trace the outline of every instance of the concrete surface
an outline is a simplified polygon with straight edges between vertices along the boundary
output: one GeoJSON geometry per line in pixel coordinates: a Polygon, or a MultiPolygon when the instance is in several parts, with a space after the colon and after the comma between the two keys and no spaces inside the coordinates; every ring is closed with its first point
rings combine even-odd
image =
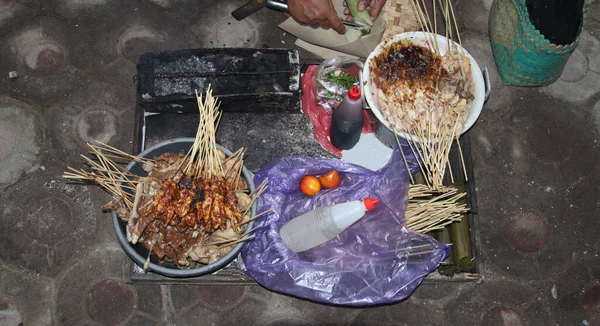
{"type": "Polygon", "coordinates": [[[0,251],[0,325],[88,325],[107,324],[142,325],[586,325],[600,325],[600,230],[598,184],[600,177],[600,93],[600,1],[593,1],[582,40],[560,80],[548,87],[520,89],[503,85],[495,69],[487,34],[487,17],[491,0],[460,0],[457,8],[465,46],[481,64],[489,66],[493,85],[492,96],[471,134],[477,184],[482,243],[480,259],[486,259],[485,280],[481,283],[423,284],[407,301],[393,305],[368,309],[335,308],[285,297],[255,286],[204,286],[128,284],[122,279],[127,259],[116,241],[109,216],[98,209],[108,196],[94,187],[78,187],[65,184],[60,177],[66,166],[81,166],[80,154],[85,152],[84,143],[95,138],[127,150],[131,148],[133,130],[135,57],[144,51],[198,47],[292,47],[294,38],[275,27],[282,15],[264,10],[238,23],[229,15],[242,1],[145,0],[135,1],[99,0],[0,0],[0,251]],[[17,71],[17,79],[8,79],[10,71],[17,71]]]}

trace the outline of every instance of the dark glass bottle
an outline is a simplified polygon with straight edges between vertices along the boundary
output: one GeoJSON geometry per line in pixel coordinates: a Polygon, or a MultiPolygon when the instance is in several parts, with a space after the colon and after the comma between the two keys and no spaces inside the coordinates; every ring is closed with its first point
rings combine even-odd
{"type": "Polygon", "coordinates": [[[341,150],[348,150],[354,147],[359,140],[362,132],[362,128],[364,123],[363,108],[360,88],[354,85],[348,92],[343,100],[333,112],[332,121],[330,131],[330,140],[335,147],[341,150]]]}

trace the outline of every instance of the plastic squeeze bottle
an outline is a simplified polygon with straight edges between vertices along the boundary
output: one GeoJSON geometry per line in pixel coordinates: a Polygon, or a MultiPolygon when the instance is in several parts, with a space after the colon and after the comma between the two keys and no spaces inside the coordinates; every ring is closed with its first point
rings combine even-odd
{"type": "Polygon", "coordinates": [[[279,232],[286,246],[297,253],[308,250],[335,238],[347,228],[364,216],[366,212],[374,209],[379,199],[366,198],[364,201],[351,201],[330,206],[319,207],[295,218],[283,225],[279,232]]]}
{"type": "Polygon", "coordinates": [[[341,150],[348,150],[352,148],[356,145],[360,138],[364,121],[362,100],[360,88],[356,86],[352,86],[342,101],[333,112],[330,133],[330,140],[335,147],[341,150]]]}

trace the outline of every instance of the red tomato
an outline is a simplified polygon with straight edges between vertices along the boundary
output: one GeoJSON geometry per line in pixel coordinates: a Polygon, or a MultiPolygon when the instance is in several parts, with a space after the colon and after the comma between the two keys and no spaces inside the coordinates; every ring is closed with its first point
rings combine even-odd
{"type": "Polygon", "coordinates": [[[321,185],[318,178],[312,175],[306,175],[302,180],[300,184],[300,188],[301,192],[308,196],[312,196],[318,193],[321,189],[321,185]]]}
{"type": "Polygon", "coordinates": [[[340,175],[338,171],[333,170],[319,177],[320,184],[325,188],[331,189],[336,187],[339,186],[340,182],[340,175]]]}

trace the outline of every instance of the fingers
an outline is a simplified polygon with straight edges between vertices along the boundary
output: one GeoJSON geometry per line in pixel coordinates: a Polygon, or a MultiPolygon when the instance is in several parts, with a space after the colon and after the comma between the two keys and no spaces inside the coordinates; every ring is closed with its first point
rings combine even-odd
{"type": "Polygon", "coordinates": [[[372,20],[374,21],[377,19],[381,12],[384,6],[386,1],[384,0],[373,0],[371,3],[369,10],[369,14],[370,14],[372,20]]]}
{"type": "Polygon", "coordinates": [[[305,4],[306,0],[289,0],[288,5],[291,13],[295,20],[302,24],[309,25],[313,28],[318,29],[316,28],[328,29],[333,28],[338,33],[343,34],[346,30],[345,26],[336,11],[331,0],[308,0],[308,2],[312,2],[315,6],[306,6],[305,4]]]}
{"type": "Polygon", "coordinates": [[[346,17],[345,18],[346,21],[351,21],[353,20],[351,16],[351,14],[348,8],[345,8],[343,12],[346,17]]]}
{"type": "Polygon", "coordinates": [[[371,4],[371,0],[361,0],[358,2],[358,6],[357,6],[359,11],[364,11],[371,4]]]}
{"type": "Polygon", "coordinates": [[[378,17],[381,12],[383,7],[372,7],[371,9],[370,7],[369,13],[371,17],[371,18],[374,22],[378,17]]]}

